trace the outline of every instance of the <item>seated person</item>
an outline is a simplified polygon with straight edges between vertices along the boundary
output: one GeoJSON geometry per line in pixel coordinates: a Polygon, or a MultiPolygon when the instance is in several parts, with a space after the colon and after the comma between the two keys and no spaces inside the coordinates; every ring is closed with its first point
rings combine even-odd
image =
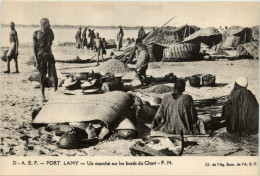
{"type": "Polygon", "coordinates": [[[227,131],[230,133],[237,133],[235,132],[241,133],[239,134],[245,133],[249,135],[252,134],[257,134],[258,132],[259,116],[259,105],[255,97],[250,90],[247,89],[248,83],[248,81],[246,77],[239,77],[235,82],[234,87],[230,94],[228,98],[228,104],[223,107],[222,117],[224,117],[226,121],[227,131]]]}
{"type": "Polygon", "coordinates": [[[153,120],[152,125],[152,129],[170,134],[180,134],[182,130],[184,134],[199,134],[199,131],[197,114],[192,97],[190,95],[184,94],[183,93],[185,90],[185,82],[182,80],[177,80],[174,86],[172,94],[165,95],[162,100],[162,102],[153,120]]]}

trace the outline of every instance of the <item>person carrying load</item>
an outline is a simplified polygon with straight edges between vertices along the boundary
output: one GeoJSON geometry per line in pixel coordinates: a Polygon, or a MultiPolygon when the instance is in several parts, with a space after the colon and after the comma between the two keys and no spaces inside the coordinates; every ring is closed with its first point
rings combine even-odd
{"type": "Polygon", "coordinates": [[[147,48],[143,43],[142,45],[142,40],[139,38],[137,38],[135,43],[134,50],[127,63],[126,64],[133,59],[136,54],[137,51],[138,55],[136,68],[136,70],[135,70],[140,81],[142,85],[146,85],[146,72],[148,68],[148,64],[150,60],[150,57],[147,48]]]}

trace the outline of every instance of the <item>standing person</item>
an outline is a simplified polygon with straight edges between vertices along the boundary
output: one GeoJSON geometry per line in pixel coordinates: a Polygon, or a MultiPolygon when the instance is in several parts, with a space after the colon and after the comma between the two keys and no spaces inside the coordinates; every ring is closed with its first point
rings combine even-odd
{"type": "Polygon", "coordinates": [[[10,73],[10,63],[12,59],[14,59],[16,70],[15,74],[16,73],[19,73],[18,64],[18,45],[19,47],[18,37],[17,33],[15,29],[15,25],[14,22],[11,22],[10,25],[11,30],[9,34],[10,46],[6,56],[7,64],[7,70],[3,72],[6,73],[10,73]]]}
{"type": "Polygon", "coordinates": [[[138,38],[139,38],[143,40],[145,37],[145,31],[143,27],[143,26],[139,29],[138,34],[138,38]]]}
{"type": "Polygon", "coordinates": [[[94,28],[93,30],[89,29],[89,32],[88,37],[90,38],[89,41],[90,39],[88,47],[92,49],[90,50],[93,50],[94,44],[95,35],[94,32],[94,28]]]}
{"type": "Polygon", "coordinates": [[[83,50],[84,46],[88,47],[87,46],[87,35],[86,37],[87,33],[86,35],[87,31],[87,27],[86,29],[85,27],[82,33],[82,42],[81,46],[83,50]]]}
{"type": "Polygon", "coordinates": [[[259,123],[259,105],[255,97],[250,90],[247,89],[248,83],[248,81],[246,77],[239,77],[235,82],[234,87],[230,94],[228,98],[228,105],[223,106],[223,110],[222,117],[223,115],[226,121],[227,131],[230,133],[236,133],[238,132],[240,134],[245,133],[249,135],[253,134],[257,134],[259,129],[258,125],[259,123]]]}
{"type": "Polygon", "coordinates": [[[103,59],[103,54],[106,54],[106,51],[104,46],[103,41],[99,35],[99,33],[96,33],[96,38],[94,39],[95,43],[95,48],[97,52],[98,55],[97,66],[99,65],[99,57],[101,53],[102,63],[104,62],[103,59]]]}
{"type": "Polygon", "coordinates": [[[172,94],[168,94],[163,97],[162,102],[152,122],[152,129],[164,132],[168,134],[180,134],[182,130],[184,134],[197,134],[200,132],[199,129],[199,122],[201,121],[198,121],[197,112],[195,108],[193,100],[191,96],[183,93],[185,90],[186,83],[182,80],[177,80],[174,86],[172,94]]]}
{"type": "Polygon", "coordinates": [[[77,32],[75,36],[76,42],[76,47],[77,49],[81,48],[81,40],[82,42],[81,37],[81,27],[79,27],[79,30],[77,32]]]}
{"type": "Polygon", "coordinates": [[[150,57],[147,48],[143,43],[142,45],[142,40],[139,38],[137,38],[136,41],[134,48],[134,51],[129,59],[130,62],[134,57],[136,54],[136,52],[138,52],[138,56],[136,68],[136,72],[139,79],[142,85],[145,85],[146,83],[146,71],[148,68],[148,64],[150,60],[150,57]]]}
{"type": "Polygon", "coordinates": [[[119,26],[119,31],[118,31],[116,40],[117,42],[117,50],[119,51],[122,46],[122,44],[124,33],[122,27],[123,26],[119,26]]]}
{"type": "Polygon", "coordinates": [[[40,19],[41,29],[34,32],[33,39],[33,45],[36,64],[35,66],[36,66],[40,73],[40,79],[42,98],[43,102],[46,102],[45,93],[45,89],[44,80],[46,79],[46,75],[48,72],[48,76],[50,80],[51,80],[55,91],[57,90],[58,80],[55,65],[55,59],[52,53],[52,48],[51,50],[53,39],[54,41],[54,35],[52,30],[50,27],[49,19],[45,18],[40,19]]]}

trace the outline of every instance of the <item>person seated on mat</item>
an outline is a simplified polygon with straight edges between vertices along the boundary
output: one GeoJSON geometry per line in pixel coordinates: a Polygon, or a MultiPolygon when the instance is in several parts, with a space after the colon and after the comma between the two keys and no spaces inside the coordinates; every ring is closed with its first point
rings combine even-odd
{"type": "Polygon", "coordinates": [[[136,52],[138,52],[138,56],[137,61],[136,70],[135,70],[138,77],[142,85],[146,85],[146,81],[147,77],[146,76],[146,72],[148,68],[148,64],[150,60],[150,56],[148,52],[147,47],[143,44],[141,39],[137,37],[136,42],[134,47],[134,51],[130,57],[127,63],[126,64],[133,59],[136,54],[136,52]]]}
{"type": "Polygon", "coordinates": [[[186,85],[184,81],[179,79],[180,80],[177,80],[174,86],[173,91],[172,93],[164,96],[161,104],[152,122],[152,129],[164,132],[168,134],[180,134],[183,129],[183,134],[200,134],[199,127],[199,121],[192,97],[190,95],[184,94],[182,93],[185,91],[185,87],[186,85]]]}
{"type": "Polygon", "coordinates": [[[223,106],[222,117],[224,117],[226,121],[226,125],[228,133],[237,133],[237,132],[241,135],[244,133],[249,134],[247,135],[257,134],[259,130],[258,123],[259,125],[259,105],[255,97],[250,90],[247,89],[248,83],[248,81],[246,77],[239,77],[235,82],[234,87],[229,96],[227,100],[227,104],[223,106]]]}

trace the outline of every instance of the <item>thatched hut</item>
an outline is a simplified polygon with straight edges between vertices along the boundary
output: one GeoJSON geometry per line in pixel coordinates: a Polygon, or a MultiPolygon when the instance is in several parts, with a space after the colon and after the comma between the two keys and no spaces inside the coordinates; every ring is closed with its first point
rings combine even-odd
{"type": "Polygon", "coordinates": [[[249,28],[244,28],[240,26],[231,26],[223,32],[222,38],[223,42],[221,49],[236,49],[240,44],[252,41],[252,30],[249,28]]]}
{"type": "Polygon", "coordinates": [[[251,28],[252,32],[252,39],[255,41],[259,41],[259,26],[255,26],[251,28]]]}
{"type": "Polygon", "coordinates": [[[243,44],[242,44],[237,47],[238,53],[238,54],[241,58],[242,55],[242,57],[245,56],[249,56],[251,58],[255,59],[259,59],[259,41],[254,41],[250,42],[247,43],[243,44]]]}
{"type": "Polygon", "coordinates": [[[218,44],[222,41],[222,35],[217,29],[213,27],[211,27],[207,28],[201,29],[183,40],[186,44],[187,42],[192,43],[197,43],[195,42],[203,43],[210,47],[214,46],[218,44]]]}
{"type": "Polygon", "coordinates": [[[199,28],[195,26],[194,26],[185,25],[177,28],[166,28],[157,34],[154,40],[151,44],[147,45],[149,51],[150,48],[150,55],[152,59],[152,60],[159,61],[169,62],[176,61],[186,61],[194,59],[197,53],[199,53],[199,49],[200,47],[199,43],[196,43],[184,44],[180,42],[186,37],[196,32],[199,28]]]}
{"type": "MultiPolygon", "coordinates": [[[[198,54],[200,49],[200,44],[198,43],[185,44],[180,42],[181,40],[182,42],[185,37],[187,37],[197,31],[199,28],[195,26],[183,25],[185,26],[177,27],[179,28],[171,27],[162,27],[151,32],[148,35],[143,41],[143,42],[147,47],[148,51],[150,55],[151,61],[180,61],[193,60],[195,57],[194,56],[198,54]]],[[[133,48],[129,48],[124,51],[124,53],[117,57],[122,60],[129,56],[133,51],[133,48]]]]}

